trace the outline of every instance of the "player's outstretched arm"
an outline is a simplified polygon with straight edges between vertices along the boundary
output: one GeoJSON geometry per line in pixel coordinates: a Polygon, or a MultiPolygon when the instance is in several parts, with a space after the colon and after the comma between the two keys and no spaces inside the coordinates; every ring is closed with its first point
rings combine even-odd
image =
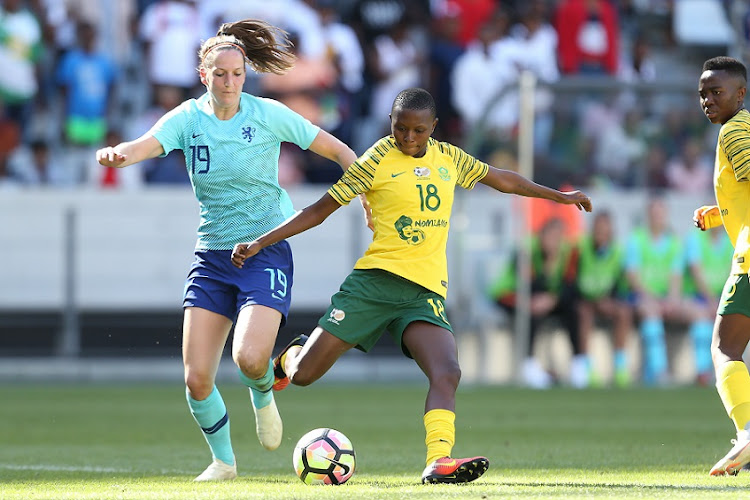
{"type": "Polygon", "coordinates": [[[723,225],[719,209],[715,204],[710,206],[702,206],[694,211],[693,221],[695,226],[703,231],[715,227],[723,225]]]}
{"type": "Polygon", "coordinates": [[[305,231],[320,224],[337,209],[342,206],[327,193],[317,201],[299,212],[278,226],[252,242],[239,243],[235,245],[231,258],[232,264],[239,268],[243,267],[244,261],[260,252],[263,248],[305,231]]]}
{"type": "Polygon", "coordinates": [[[133,141],[121,143],[115,146],[111,146],[100,149],[96,152],[96,159],[101,165],[109,167],[120,168],[137,163],[144,160],[157,157],[162,154],[164,150],[160,142],[151,135],[145,135],[133,141]]]}
{"type": "Polygon", "coordinates": [[[500,169],[490,166],[488,173],[480,182],[504,193],[514,194],[527,197],[533,197],[547,199],[563,204],[575,204],[580,210],[584,210],[588,212],[592,212],[592,206],[590,198],[585,194],[579,191],[562,192],[536,183],[515,172],[500,169]]]}
{"type": "MultiPolygon", "coordinates": [[[[344,172],[348,169],[350,165],[357,160],[357,156],[347,145],[331,134],[321,129],[310,146],[309,149],[315,153],[339,164],[344,172]]],[[[372,220],[371,209],[363,193],[359,198],[363,208],[366,225],[372,230],[374,230],[374,225],[372,220]]]]}

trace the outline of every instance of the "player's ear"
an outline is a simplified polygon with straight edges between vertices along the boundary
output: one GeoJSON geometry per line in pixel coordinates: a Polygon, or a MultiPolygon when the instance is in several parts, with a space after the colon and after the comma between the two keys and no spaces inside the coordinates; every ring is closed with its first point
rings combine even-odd
{"type": "Polygon", "coordinates": [[[743,101],[745,97],[747,89],[747,87],[745,84],[738,89],[738,96],[740,101],[743,101]]]}
{"type": "Polygon", "coordinates": [[[204,85],[207,85],[206,75],[207,73],[205,68],[201,65],[199,69],[200,82],[204,85]]]}
{"type": "Polygon", "coordinates": [[[438,122],[438,118],[436,116],[433,121],[431,134],[434,133],[436,126],[438,122]]]}

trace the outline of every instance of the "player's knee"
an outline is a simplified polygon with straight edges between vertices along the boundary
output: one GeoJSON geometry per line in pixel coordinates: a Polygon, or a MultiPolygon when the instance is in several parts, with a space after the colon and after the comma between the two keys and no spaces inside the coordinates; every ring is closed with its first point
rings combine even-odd
{"type": "Polygon", "coordinates": [[[252,353],[233,353],[234,362],[242,373],[250,379],[261,379],[266,373],[269,366],[269,359],[254,352],[252,353]]]}
{"type": "Polygon", "coordinates": [[[454,390],[458,387],[461,377],[461,369],[457,362],[449,365],[440,367],[440,369],[436,370],[429,378],[430,384],[433,386],[441,387],[454,390]]]}
{"type": "Polygon", "coordinates": [[[192,399],[200,401],[206,399],[210,395],[213,390],[214,384],[213,378],[195,371],[189,371],[185,373],[185,383],[190,396],[192,399]]]}

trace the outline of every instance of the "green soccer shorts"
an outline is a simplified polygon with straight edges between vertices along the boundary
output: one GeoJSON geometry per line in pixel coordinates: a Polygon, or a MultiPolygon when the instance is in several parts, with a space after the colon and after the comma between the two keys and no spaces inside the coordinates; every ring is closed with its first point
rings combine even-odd
{"type": "Polygon", "coordinates": [[[750,317],[750,280],[748,274],[740,274],[738,275],[730,275],[723,288],[717,312],[718,315],[741,314],[750,317]]]}
{"type": "Polygon", "coordinates": [[[445,311],[444,300],[440,295],[406,279],[386,271],[375,269],[355,269],[344,281],[339,290],[331,299],[331,304],[325,314],[320,318],[318,325],[338,338],[355,346],[366,353],[372,348],[387,329],[406,356],[412,358],[402,342],[403,332],[409,324],[415,321],[423,321],[434,324],[447,330],[453,332],[445,311]]]}

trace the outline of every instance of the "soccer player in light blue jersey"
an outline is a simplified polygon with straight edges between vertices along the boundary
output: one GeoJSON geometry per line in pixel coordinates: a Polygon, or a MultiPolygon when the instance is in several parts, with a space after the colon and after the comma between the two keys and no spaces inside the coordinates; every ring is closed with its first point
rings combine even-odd
{"type": "Polygon", "coordinates": [[[345,170],[357,157],[348,146],[280,103],[243,93],[247,63],[257,72],[283,73],[294,64],[285,32],[256,19],[223,24],[215,37],[205,40],[200,49],[200,78],[208,91],[198,99],[189,99],[162,117],[151,130],[136,140],[97,150],[97,160],[104,166],[120,168],[179,149],[184,152],[189,176],[200,207],[200,223],[194,261],[187,278],[184,295],[183,358],[188,405],[211,450],[214,460],[196,481],[233,479],[237,475],[226,406],[215,384],[215,376],[231,327],[235,322],[232,357],[238,367],[240,379],[249,387],[259,441],[269,451],[278,448],[282,438],[282,423],[271,391],[274,380],[271,356],[279,328],[285,321],[291,297],[293,265],[290,247],[285,240],[266,249],[241,270],[231,265],[230,256],[235,243],[254,240],[294,214],[290,199],[278,182],[278,162],[281,142],[290,142],[338,163],[345,170]]]}

